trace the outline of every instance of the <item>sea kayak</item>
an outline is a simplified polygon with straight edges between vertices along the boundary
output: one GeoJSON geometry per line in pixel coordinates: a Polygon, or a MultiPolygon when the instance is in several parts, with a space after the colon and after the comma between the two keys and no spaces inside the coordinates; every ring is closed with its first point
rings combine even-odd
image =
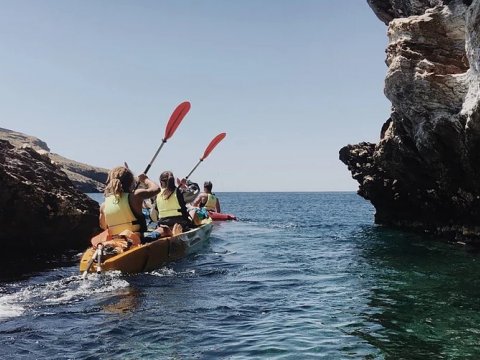
{"type": "Polygon", "coordinates": [[[80,272],[101,272],[118,270],[124,273],[139,273],[153,270],[173,261],[183,258],[197,251],[209,239],[213,226],[212,221],[207,221],[206,223],[198,227],[174,236],[161,238],[152,242],[131,247],[123,252],[110,254],[105,252],[101,252],[97,248],[91,247],[83,253],[80,263],[80,272]],[[98,255],[100,253],[100,265],[98,262],[98,255]]]}
{"type": "Polygon", "coordinates": [[[236,216],[231,214],[224,213],[220,213],[213,211],[208,211],[209,215],[210,218],[215,221],[216,221],[237,220],[236,216]]]}

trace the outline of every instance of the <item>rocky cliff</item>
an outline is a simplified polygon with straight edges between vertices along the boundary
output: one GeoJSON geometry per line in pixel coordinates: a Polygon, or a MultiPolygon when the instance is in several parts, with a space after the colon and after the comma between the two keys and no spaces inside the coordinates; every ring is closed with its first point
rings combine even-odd
{"type": "Polygon", "coordinates": [[[420,230],[442,235],[451,239],[480,243],[480,7],[480,0],[367,0],[370,6],[380,20],[388,26],[388,45],[386,51],[387,74],[385,81],[385,94],[392,104],[391,116],[383,125],[379,142],[375,144],[367,143],[346,146],[340,150],[340,159],[347,165],[353,176],[360,184],[358,193],[372,203],[376,207],[375,223],[420,230]]]}
{"type": "Polygon", "coordinates": [[[2,245],[1,257],[15,258],[20,259],[41,252],[59,252],[66,249],[85,249],[89,244],[90,237],[99,231],[98,224],[99,205],[77,189],[62,170],[52,162],[48,155],[42,155],[30,147],[22,149],[17,148],[5,140],[0,140],[0,218],[0,241],[2,245]]]}
{"type": "Polygon", "coordinates": [[[6,129],[0,128],[0,139],[6,140],[16,147],[19,148],[24,148],[28,146],[32,148],[42,155],[48,155],[55,163],[61,167],[78,190],[86,193],[97,192],[102,192],[107,178],[108,171],[109,170],[77,162],[66,158],[54,153],[52,153],[46,143],[38,138],[21,133],[6,129]]]}

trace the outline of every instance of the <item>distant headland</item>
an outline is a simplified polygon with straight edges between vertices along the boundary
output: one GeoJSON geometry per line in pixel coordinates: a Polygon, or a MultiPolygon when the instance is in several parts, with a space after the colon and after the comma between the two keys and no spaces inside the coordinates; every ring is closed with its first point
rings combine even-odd
{"type": "Polygon", "coordinates": [[[68,159],[60,155],[51,152],[46,142],[33,136],[7,129],[0,128],[0,139],[7,141],[17,148],[21,148],[30,147],[42,155],[47,156],[64,171],[75,187],[82,192],[87,193],[102,192],[108,175],[108,170],[106,169],[89,165],[68,159]]]}

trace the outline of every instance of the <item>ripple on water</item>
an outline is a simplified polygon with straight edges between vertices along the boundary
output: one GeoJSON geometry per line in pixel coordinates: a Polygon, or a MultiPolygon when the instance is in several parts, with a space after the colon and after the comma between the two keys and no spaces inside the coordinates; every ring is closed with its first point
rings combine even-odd
{"type": "Polygon", "coordinates": [[[41,273],[21,282],[3,285],[0,289],[0,309],[7,317],[0,319],[0,358],[58,358],[59,353],[66,358],[169,359],[360,359],[387,358],[448,359],[479,358],[480,288],[478,257],[445,244],[426,242],[424,238],[373,226],[373,208],[353,194],[259,194],[222,195],[222,205],[246,221],[216,224],[210,243],[197,254],[152,272],[137,275],[102,277],[91,275],[85,283],[77,279],[78,268],[59,268],[41,273]]]}

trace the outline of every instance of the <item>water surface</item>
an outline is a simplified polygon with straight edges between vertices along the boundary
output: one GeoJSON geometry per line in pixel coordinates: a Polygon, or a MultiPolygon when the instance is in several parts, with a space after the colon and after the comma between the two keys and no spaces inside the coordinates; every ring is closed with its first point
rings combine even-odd
{"type": "Polygon", "coordinates": [[[477,255],[457,246],[373,225],[373,207],[354,193],[218,193],[223,209],[238,216],[241,221],[216,223],[210,242],[197,254],[152,272],[126,276],[115,273],[100,276],[91,274],[86,282],[81,280],[78,271],[79,254],[75,254],[46,270],[3,281],[0,285],[0,359],[288,359],[470,359],[480,358],[480,269],[477,255]]]}

